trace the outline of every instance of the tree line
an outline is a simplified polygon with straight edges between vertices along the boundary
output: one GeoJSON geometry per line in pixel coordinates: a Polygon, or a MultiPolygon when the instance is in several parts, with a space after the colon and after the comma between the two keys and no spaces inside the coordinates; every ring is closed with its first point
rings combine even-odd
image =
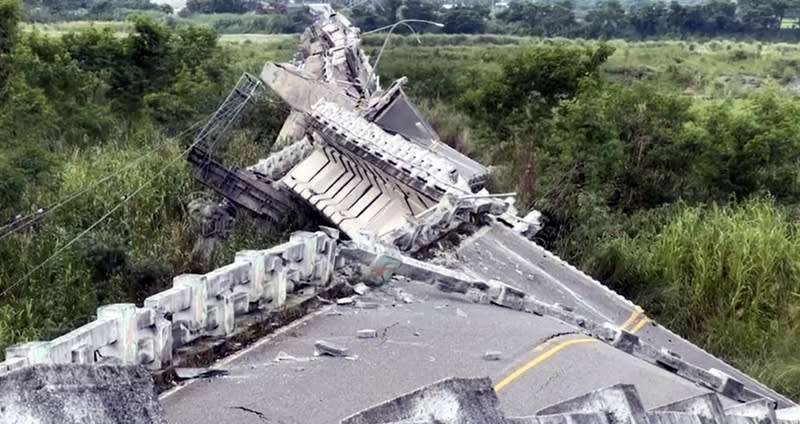
{"type": "Polygon", "coordinates": [[[160,5],[152,3],[148,0],[23,0],[25,21],[38,23],[60,21],[89,20],[124,20],[130,13],[150,13],[164,16],[175,11],[168,5],[160,5]]]}
{"type": "MultiPolygon", "coordinates": [[[[570,0],[558,0],[550,2],[512,1],[505,8],[492,8],[484,4],[458,5],[445,8],[439,4],[424,0],[384,0],[364,7],[358,7],[349,12],[357,24],[365,30],[391,24],[399,19],[416,19],[437,20],[444,24],[443,32],[472,34],[491,33],[549,37],[617,38],[640,39],[659,37],[794,37],[799,35],[796,25],[784,28],[783,21],[790,16],[795,16],[800,3],[795,0],[717,0],[696,4],[683,4],[676,1],[651,1],[635,2],[625,5],[617,0],[600,1],[590,8],[570,0]]],[[[419,31],[435,31],[435,28],[416,25],[419,31]]]]}
{"type": "MultiPolygon", "coordinates": [[[[442,29],[422,24],[412,24],[416,31],[473,34],[489,33],[549,37],[613,38],[642,39],[661,37],[727,37],[794,40],[800,37],[800,30],[795,20],[800,14],[800,0],[712,0],[700,3],[686,4],[676,1],[662,1],[622,2],[618,0],[603,0],[593,3],[571,0],[533,1],[519,0],[501,4],[481,2],[445,4],[429,0],[378,0],[347,9],[355,24],[365,31],[392,24],[401,19],[419,19],[437,21],[445,24],[442,29]]],[[[243,15],[240,21],[230,22],[235,17],[228,17],[225,22],[206,22],[219,31],[298,32],[304,28],[303,8],[289,6],[283,1],[267,2],[248,0],[189,0],[178,16],[189,19],[196,15],[233,14],[243,15]]],[[[41,22],[80,20],[124,20],[132,13],[146,13],[176,22],[172,7],[152,4],[147,0],[23,0],[26,21],[41,22]]]]}

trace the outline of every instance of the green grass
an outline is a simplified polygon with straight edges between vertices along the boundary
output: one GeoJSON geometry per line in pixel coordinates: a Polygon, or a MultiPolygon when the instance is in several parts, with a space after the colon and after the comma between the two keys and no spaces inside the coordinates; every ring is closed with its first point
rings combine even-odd
{"type": "MultiPolygon", "coordinates": [[[[654,41],[632,42],[621,40],[611,40],[607,43],[616,49],[603,68],[607,78],[619,81],[648,80],[673,89],[684,94],[704,98],[740,97],[756,89],[773,84],[786,87],[791,94],[795,94],[800,76],[800,45],[788,43],[741,42],[728,40],[694,41],[654,41]]],[[[496,68],[496,61],[500,56],[519,53],[530,46],[541,45],[564,45],[593,46],[597,41],[578,39],[495,36],[456,36],[423,34],[418,40],[412,36],[393,36],[386,49],[380,65],[381,74],[392,77],[404,74],[414,74],[413,68],[406,65],[409,61],[421,62],[434,60],[455,70],[478,69],[492,73],[496,68]]],[[[383,42],[383,37],[371,36],[364,41],[368,51],[374,54],[383,42]]]]}
{"type": "Polygon", "coordinates": [[[26,31],[31,31],[36,30],[46,35],[56,37],[73,32],[82,32],[93,28],[103,30],[108,29],[117,35],[121,37],[125,36],[130,33],[133,27],[129,22],[125,21],[71,21],[67,22],[60,22],[41,24],[35,24],[27,23],[22,25],[22,29],[26,31]]]}
{"type": "Polygon", "coordinates": [[[661,323],[723,357],[765,383],[794,398],[800,397],[800,359],[796,354],[800,341],[797,332],[800,325],[800,228],[782,209],[770,201],[756,200],[732,207],[700,207],[678,208],[667,214],[666,225],[631,237],[609,240],[604,258],[617,266],[609,279],[612,284],[636,284],[632,287],[616,287],[630,293],[635,293],[635,297],[650,314],[657,317],[661,323]]]}

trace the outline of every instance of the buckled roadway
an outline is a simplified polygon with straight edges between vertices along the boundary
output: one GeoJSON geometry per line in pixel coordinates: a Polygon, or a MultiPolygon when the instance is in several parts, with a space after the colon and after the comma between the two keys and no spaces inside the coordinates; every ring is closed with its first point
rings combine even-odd
{"type": "Polygon", "coordinates": [[[229,370],[228,375],[202,380],[193,380],[162,395],[162,402],[171,423],[331,423],[363,409],[419,387],[450,376],[488,376],[492,378],[505,411],[513,415],[530,414],[553,403],[599,388],[622,382],[636,384],[647,409],[708,391],[667,371],[639,360],[607,345],[576,333],[576,329],[550,318],[515,311],[492,305],[472,303],[464,297],[443,293],[421,282],[393,281],[385,286],[369,292],[354,305],[330,305],[298,321],[240,353],[219,362],[214,368],[229,370]],[[347,347],[349,357],[312,356],[317,339],[347,347]],[[358,339],[357,332],[364,329],[376,329],[378,338],[358,339]],[[487,351],[501,351],[500,359],[494,362],[483,357],[487,351]]]}

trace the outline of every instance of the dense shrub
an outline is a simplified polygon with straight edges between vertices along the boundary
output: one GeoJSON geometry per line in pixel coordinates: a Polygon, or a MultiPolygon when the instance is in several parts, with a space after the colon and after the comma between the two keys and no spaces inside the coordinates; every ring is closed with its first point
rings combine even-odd
{"type": "MultiPolygon", "coordinates": [[[[131,19],[131,33],[124,36],[97,27],[55,38],[36,31],[18,31],[19,5],[13,0],[0,0],[0,71],[8,77],[0,78],[0,139],[4,140],[0,157],[0,349],[23,340],[52,338],[92,319],[97,305],[112,302],[139,302],[145,297],[168,286],[173,275],[188,271],[203,272],[230,261],[235,249],[270,246],[285,234],[268,225],[252,223],[252,218],[242,215],[229,243],[215,251],[208,262],[190,256],[197,235],[184,209],[191,193],[200,190],[180,156],[188,140],[173,137],[215,109],[244,69],[255,73],[250,60],[261,66],[266,58],[285,59],[289,53],[258,46],[260,55],[234,56],[217,44],[217,36],[211,29],[187,26],[171,28],[155,20],[139,17],[131,19]],[[54,204],[33,223],[9,234],[7,225],[16,215],[27,215],[54,204]],[[75,239],[114,208],[118,209],[80,239],[75,239]],[[138,195],[120,203],[138,190],[138,195]],[[96,186],[78,197],[90,185],[96,186]]],[[[277,134],[286,111],[269,103],[247,116],[242,127],[231,134],[241,159],[252,161],[268,147],[261,138],[277,134]]]]}
{"type": "Polygon", "coordinates": [[[796,351],[800,344],[797,328],[799,315],[798,302],[793,294],[800,292],[800,229],[779,206],[770,200],[753,200],[734,206],[689,207],[679,204],[667,211],[659,211],[639,218],[649,222],[644,230],[635,235],[607,239],[596,253],[594,271],[610,285],[636,299],[663,324],[699,343],[712,352],[722,356],[795,399],[800,395],[797,370],[800,364],[796,351]]]}
{"type": "MultiPolygon", "coordinates": [[[[796,171],[800,158],[800,129],[796,120],[800,101],[775,85],[744,90],[736,98],[708,99],[687,95],[675,89],[683,84],[668,75],[673,55],[684,56],[686,48],[669,42],[646,48],[637,45],[638,60],[665,66],[647,68],[648,78],[621,76],[608,63],[601,49],[570,47],[567,42],[551,40],[549,44],[528,42],[488,54],[479,48],[470,48],[471,62],[441,46],[417,49],[418,56],[435,60],[435,66],[454,69],[445,76],[414,72],[411,87],[448,87],[446,92],[464,90],[462,97],[443,95],[432,88],[412,92],[430,113],[444,140],[493,163],[492,190],[518,192],[520,208],[537,207],[548,221],[538,240],[646,308],[647,314],[790,396],[800,397],[797,351],[799,344],[800,300],[790,294],[800,291],[800,228],[796,224],[800,187],[796,171]],[[463,77],[480,68],[482,79],[475,81],[463,77]]],[[[756,64],[755,55],[738,61],[715,41],[695,48],[707,49],[701,58],[715,63],[712,73],[756,64]]],[[[399,47],[383,61],[383,72],[401,75],[410,71],[407,47],[399,47]]],[[[764,63],[759,71],[766,76],[777,67],[793,65],[791,55],[779,61],[764,63]]],[[[617,41],[607,44],[631,49],[631,45],[617,41]]],[[[711,74],[706,83],[717,80],[719,74],[711,74]]],[[[756,46],[738,46],[751,52],[756,46]]]]}

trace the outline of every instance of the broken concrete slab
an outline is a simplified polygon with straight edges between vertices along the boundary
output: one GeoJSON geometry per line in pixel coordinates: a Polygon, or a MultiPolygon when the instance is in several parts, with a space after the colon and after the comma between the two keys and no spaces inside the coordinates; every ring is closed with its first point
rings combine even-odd
{"type": "Polygon", "coordinates": [[[647,416],[650,424],[703,424],[703,422],[699,416],[684,412],[661,411],[659,412],[648,412],[647,416]]]}
{"type": "Polygon", "coordinates": [[[373,329],[362,329],[364,330],[359,330],[357,333],[357,338],[362,339],[377,338],[378,334],[377,335],[377,330],[373,329]]]}
{"type": "Polygon", "coordinates": [[[713,392],[701,395],[692,397],[654,409],[650,412],[674,412],[689,413],[698,417],[703,424],[724,424],[726,421],[725,413],[720,399],[713,392]]]}
{"type": "Polygon", "coordinates": [[[273,360],[275,362],[308,362],[313,359],[309,357],[298,357],[294,356],[282,351],[280,351],[273,360]]]}
{"type": "Polygon", "coordinates": [[[348,349],[344,347],[323,340],[315,341],[315,347],[317,355],[321,356],[323,355],[328,356],[339,357],[343,357],[348,355],[348,349]]]}
{"type": "Polygon", "coordinates": [[[143,423],[167,424],[163,411],[157,399],[151,375],[143,366],[130,366],[62,364],[58,365],[38,365],[22,368],[0,376],[0,423],[38,423],[42,424],[81,423],[143,423]]]}
{"type": "Polygon", "coordinates": [[[358,300],[356,300],[354,306],[359,309],[378,309],[379,305],[377,303],[371,302],[366,302],[358,300]]]}
{"type": "Polygon", "coordinates": [[[728,407],[724,411],[729,420],[733,416],[740,417],[749,418],[757,424],[774,424],[777,422],[776,409],[775,411],[776,405],[774,401],[767,399],[762,399],[728,407]]]}
{"type": "Polygon", "coordinates": [[[502,355],[503,354],[499,351],[489,351],[484,354],[483,358],[488,361],[498,361],[501,359],[502,355]]]}
{"type": "Polygon", "coordinates": [[[537,412],[536,416],[542,416],[569,413],[589,413],[602,412],[606,414],[610,424],[647,424],[647,417],[639,396],[634,386],[630,385],[621,384],[593,391],[589,393],[554,405],[537,412]]]}
{"type": "Polygon", "coordinates": [[[542,416],[536,416],[513,418],[509,418],[507,421],[508,424],[609,424],[608,417],[602,413],[570,413],[568,414],[561,414],[542,416]]]}
{"type": "Polygon", "coordinates": [[[368,424],[410,422],[450,424],[506,423],[505,417],[498,407],[499,401],[489,378],[451,378],[437,382],[355,414],[342,420],[341,424],[368,424]]]}

